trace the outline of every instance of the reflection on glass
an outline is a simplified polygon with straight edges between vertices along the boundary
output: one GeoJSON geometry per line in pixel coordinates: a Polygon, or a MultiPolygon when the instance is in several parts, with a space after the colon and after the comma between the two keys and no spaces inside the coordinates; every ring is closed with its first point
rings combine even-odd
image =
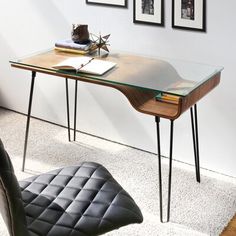
{"type": "MultiPolygon", "coordinates": [[[[223,68],[221,67],[172,59],[164,58],[153,58],[121,53],[110,53],[108,56],[103,58],[99,57],[99,59],[111,61],[116,63],[116,66],[102,76],[97,76],[90,74],[86,74],[64,71],[60,71],[60,74],[64,75],[65,77],[69,75],[107,82],[109,83],[125,85],[147,90],[162,92],[166,92],[175,95],[182,96],[186,96],[197,87],[220,72],[223,68]]],[[[25,66],[29,66],[40,70],[49,71],[57,74],[59,71],[53,68],[54,65],[70,57],[77,56],[79,55],[60,52],[51,49],[50,51],[39,53],[33,56],[18,60],[11,61],[11,63],[18,64],[25,66]]]]}

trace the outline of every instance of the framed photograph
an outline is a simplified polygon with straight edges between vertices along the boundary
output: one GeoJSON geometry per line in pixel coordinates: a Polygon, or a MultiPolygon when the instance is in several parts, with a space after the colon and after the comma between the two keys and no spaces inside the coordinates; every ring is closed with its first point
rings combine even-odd
{"type": "Polygon", "coordinates": [[[155,25],[164,26],[164,0],[134,0],[134,4],[133,21],[134,23],[138,23],[155,25]]]}
{"type": "Polygon", "coordinates": [[[127,1],[129,0],[86,0],[87,5],[88,4],[92,4],[105,5],[109,6],[124,7],[126,8],[127,6],[127,1]]]}
{"type": "Polygon", "coordinates": [[[172,27],[175,28],[191,30],[202,31],[206,32],[206,0],[172,0],[172,27]]]}

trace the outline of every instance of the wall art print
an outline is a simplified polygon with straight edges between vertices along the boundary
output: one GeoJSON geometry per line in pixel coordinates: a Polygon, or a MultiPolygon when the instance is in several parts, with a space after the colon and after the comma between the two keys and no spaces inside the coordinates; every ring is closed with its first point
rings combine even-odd
{"type": "Polygon", "coordinates": [[[136,23],[148,24],[155,25],[164,26],[164,0],[134,0],[133,5],[134,5],[133,16],[133,22],[136,23]]]}
{"type": "Polygon", "coordinates": [[[206,31],[206,0],[172,0],[172,27],[174,28],[185,29],[189,30],[206,31]]]}

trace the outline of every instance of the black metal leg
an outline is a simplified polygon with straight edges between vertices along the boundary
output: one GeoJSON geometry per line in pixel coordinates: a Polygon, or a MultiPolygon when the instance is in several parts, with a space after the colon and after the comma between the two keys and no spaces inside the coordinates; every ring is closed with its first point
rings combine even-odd
{"type": "Polygon", "coordinates": [[[170,216],[170,206],[171,192],[171,188],[172,172],[172,162],[173,146],[173,134],[174,122],[173,120],[169,121],[171,122],[170,131],[170,141],[169,158],[169,172],[168,189],[168,197],[167,214],[167,222],[169,222],[170,216]]]}
{"type": "MultiPolygon", "coordinates": [[[[160,135],[160,127],[159,122],[160,124],[160,119],[159,117],[155,117],[157,133],[157,143],[158,157],[159,175],[159,192],[160,210],[160,220],[163,224],[163,208],[162,189],[162,177],[161,158],[161,154],[160,135]]],[[[172,171],[172,158],[173,150],[173,134],[174,122],[175,121],[171,120],[170,131],[170,141],[169,160],[169,168],[168,187],[168,191],[167,210],[167,218],[166,222],[168,222],[170,218],[170,207],[171,193],[171,189],[172,171]]]]}
{"type": "Polygon", "coordinates": [[[69,79],[65,78],[66,88],[66,96],[67,110],[67,116],[68,130],[68,138],[69,142],[71,141],[70,132],[70,119],[69,104],[69,100],[68,85],[68,80],[69,79]]]}
{"type": "Polygon", "coordinates": [[[191,118],[192,131],[193,141],[194,154],[195,162],[196,176],[197,182],[201,183],[200,182],[200,168],[199,153],[199,149],[198,132],[198,128],[197,111],[197,106],[195,103],[194,107],[194,111],[192,107],[190,108],[191,118]]]}
{"type": "Polygon", "coordinates": [[[161,154],[160,137],[160,127],[159,122],[160,124],[160,119],[159,117],[155,117],[156,124],[157,136],[157,143],[158,159],[158,168],[159,174],[158,172],[159,176],[159,199],[160,215],[160,220],[163,224],[163,212],[162,195],[162,176],[161,159],[161,154]]]}
{"type": "Polygon", "coordinates": [[[75,80],[75,94],[74,109],[74,141],[76,141],[76,126],[77,112],[77,92],[78,84],[78,80],[75,80]]]}
{"type": "Polygon", "coordinates": [[[28,108],[27,119],[26,130],[25,134],[24,151],[23,156],[22,171],[24,171],[25,167],[25,162],[27,149],[28,139],[29,129],[30,121],[31,111],[33,95],[34,85],[36,74],[36,72],[34,71],[32,71],[32,75],[31,84],[29,100],[28,108]]]}
{"type": "Polygon", "coordinates": [[[194,107],[195,115],[195,129],[196,143],[196,147],[197,159],[198,175],[198,179],[197,179],[200,184],[200,164],[199,149],[199,145],[198,130],[198,126],[197,111],[197,106],[195,103],[194,107]]]}

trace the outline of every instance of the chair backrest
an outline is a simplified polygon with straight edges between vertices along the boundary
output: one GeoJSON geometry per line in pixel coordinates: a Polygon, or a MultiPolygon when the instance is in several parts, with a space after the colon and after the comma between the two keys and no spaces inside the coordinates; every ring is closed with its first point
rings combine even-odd
{"type": "Polygon", "coordinates": [[[7,153],[4,148],[4,147],[2,142],[0,138],[0,211],[5,222],[7,226],[10,236],[27,236],[29,235],[26,224],[26,218],[22,200],[20,188],[18,182],[14,173],[14,170],[10,159],[7,153]]]}

